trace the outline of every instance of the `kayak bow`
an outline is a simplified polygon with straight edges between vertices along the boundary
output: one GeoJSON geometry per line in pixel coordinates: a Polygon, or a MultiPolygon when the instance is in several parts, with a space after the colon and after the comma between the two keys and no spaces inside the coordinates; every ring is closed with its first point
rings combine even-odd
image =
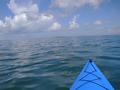
{"type": "Polygon", "coordinates": [[[87,64],[85,65],[82,71],[78,76],[74,83],[70,89],[71,90],[114,90],[114,89],[107,79],[106,78],[95,64],[92,60],[88,60],[87,64]]]}

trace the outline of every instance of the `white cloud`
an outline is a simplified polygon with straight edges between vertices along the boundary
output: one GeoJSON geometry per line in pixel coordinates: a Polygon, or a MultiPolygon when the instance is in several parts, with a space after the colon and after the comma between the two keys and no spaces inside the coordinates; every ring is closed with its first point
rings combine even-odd
{"type": "Polygon", "coordinates": [[[100,20],[98,20],[93,23],[96,25],[100,25],[104,23],[100,20]]]}
{"type": "Polygon", "coordinates": [[[65,9],[69,10],[75,8],[80,8],[86,5],[92,6],[92,7],[96,8],[104,1],[102,0],[53,0],[52,4],[51,5],[52,7],[56,7],[65,9]]]}
{"type": "Polygon", "coordinates": [[[50,14],[48,14],[44,15],[46,14],[42,14],[41,13],[40,18],[42,21],[46,21],[53,20],[54,16],[50,14]]]}
{"type": "Polygon", "coordinates": [[[16,2],[16,0],[10,0],[10,4],[9,2],[8,6],[12,12],[13,12],[14,16],[7,17],[6,16],[4,20],[0,20],[0,28],[3,30],[0,32],[6,32],[19,30],[19,31],[24,29],[25,33],[26,31],[29,32],[42,31],[49,30],[50,26],[51,28],[51,30],[60,29],[61,25],[58,23],[53,15],[48,13],[40,13],[37,4],[34,3],[30,1],[24,5],[21,4],[16,2]]]}
{"type": "MultiPolygon", "coordinates": [[[[27,18],[26,14],[22,13],[24,14],[20,14],[13,17],[15,18],[8,18],[9,21],[10,19],[11,28],[14,29],[25,26],[28,21],[27,18]]],[[[6,21],[7,23],[7,18],[6,21]]]]}
{"type": "Polygon", "coordinates": [[[1,26],[5,27],[5,26],[2,20],[0,20],[0,28],[1,26]]]}
{"type": "MultiPolygon", "coordinates": [[[[16,3],[16,0],[10,0],[10,3],[8,5],[9,9],[15,14],[28,13],[38,13],[39,12],[39,8],[38,8],[37,4],[32,3],[32,1],[26,2],[28,3],[24,5],[16,3]]],[[[24,1],[23,0],[23,2],[24,2],[24,1]]]]}
{"type": "Polygon", "coordinates": [[[55,17],[51,14],[45,14],[41,13],[43,14],[38,15],[36,19],[30,20],[29,19],[29,23],[27,25],[27,30],[30,31],[47,31],[48,30],[50,26],[52,26],[53,23],[56,22],[55,17]]]}
{"type": "Polygon", "coordinates": [[[74,16],[72,20],[71,22],[70,20],[69,27],[71,29],[79,29],[79,24],[77,22],[77,16],[74,16]]]}
{"type": "Polygon", "coordinates": [[[61,28],[61,24],[57,23],[59,22],[54,22],[50,28],[48,29],[53,30],[60,30],[61,28]]]}

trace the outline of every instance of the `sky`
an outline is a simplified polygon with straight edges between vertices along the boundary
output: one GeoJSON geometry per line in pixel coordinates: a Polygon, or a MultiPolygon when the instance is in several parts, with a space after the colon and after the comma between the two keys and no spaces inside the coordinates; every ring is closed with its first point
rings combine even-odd
{"type": "Polygon", "coordinates": [[[0,0],[0,35],[3,36],[18,35],[22,35],[37,36],[35,35],[42,36],[68,36],[89,35],[112,35],[116,34],[120,35],[120,0],[0,0]]]}

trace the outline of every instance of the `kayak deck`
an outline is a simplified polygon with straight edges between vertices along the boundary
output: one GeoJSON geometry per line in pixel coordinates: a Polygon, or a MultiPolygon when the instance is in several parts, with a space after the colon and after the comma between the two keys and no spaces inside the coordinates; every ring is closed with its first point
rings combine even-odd
{"type": "Polygon", "coordinates": [[[106,78],[95,64],[92,60],[88,60],[87,64],[85,65],[82,71],[78,76],[74,83],[70,89],[71,90],[114,90],[114,89],[107,79],[106,78]]]}

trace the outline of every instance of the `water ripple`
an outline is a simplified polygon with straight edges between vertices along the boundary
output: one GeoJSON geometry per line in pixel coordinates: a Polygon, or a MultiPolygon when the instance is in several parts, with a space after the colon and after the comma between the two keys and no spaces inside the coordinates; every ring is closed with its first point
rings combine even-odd
{"type": "Polygon", "coordinates": [[[105,36],[101,37],[100,36],[96,37],[66,37],[46,38],[27,39],[21,40],[1,40],[0,43],[0,90],[49,90],[61,90],[69,90],[69,89],[73,82],[76,77],[79,73],[88,58],[93,58],[97,64],[103,72],[111,82],[115,89],[118,90],[120,89],[119,81],[118,78],[120,78],[120,37],[118,36],[105,36]]]}

